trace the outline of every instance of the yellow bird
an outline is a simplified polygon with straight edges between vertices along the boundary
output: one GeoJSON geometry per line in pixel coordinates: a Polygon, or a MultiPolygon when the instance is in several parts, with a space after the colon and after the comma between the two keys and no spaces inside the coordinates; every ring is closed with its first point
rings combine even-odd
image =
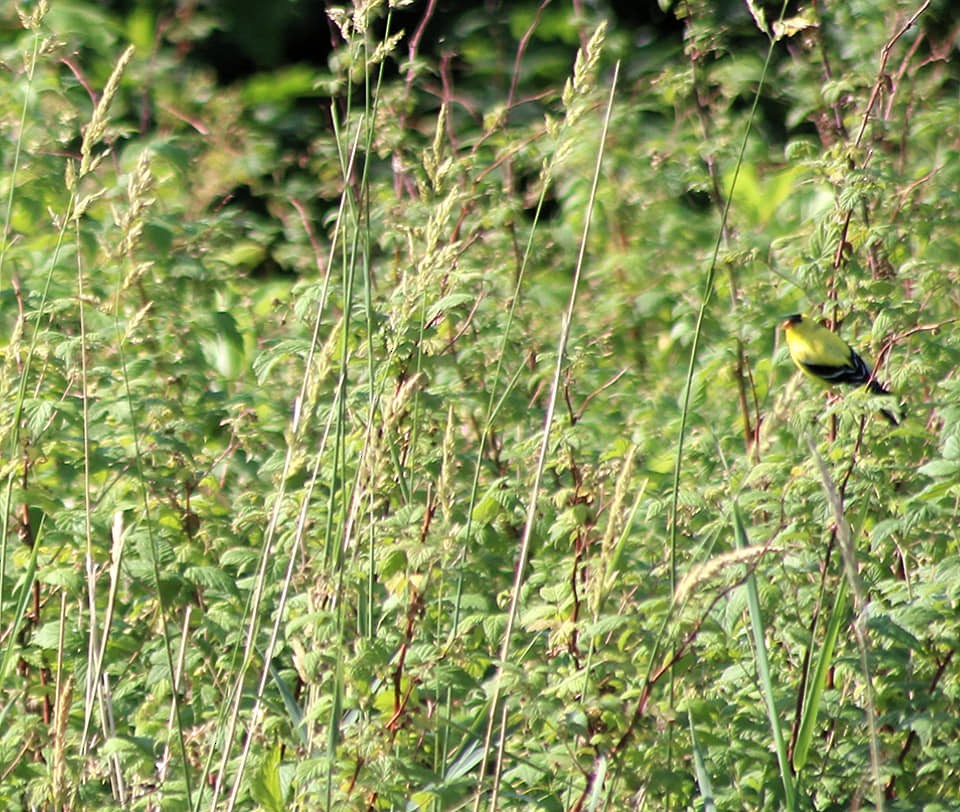
{"type": "MultiPolygon", "coordinates": [[[[872,394],[891,395],[890,391],[874,378],[870,368],[857,352],[836,334],[802,314],[795,314],[788,317],[782,324],[790,354],[795,364],[803,373],[825,385],[844,384],[855,386],[865,386],[872,394]]],[[[881,410],[884,417],[894,425],[898,424],[896,417],[888,410],[881,410]]]]}

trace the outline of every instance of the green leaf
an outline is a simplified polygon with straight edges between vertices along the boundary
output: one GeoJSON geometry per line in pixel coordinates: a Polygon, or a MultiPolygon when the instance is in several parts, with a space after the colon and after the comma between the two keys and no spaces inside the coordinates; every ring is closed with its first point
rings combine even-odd
{"type": "Polygon", "coordinates": [[[250,785],[251,794],[260,807],[268,812],[283,812],[286,808],[280,775],[281,749],[278,744],[268,749],[260,761],[251,778],[250,785]]]}

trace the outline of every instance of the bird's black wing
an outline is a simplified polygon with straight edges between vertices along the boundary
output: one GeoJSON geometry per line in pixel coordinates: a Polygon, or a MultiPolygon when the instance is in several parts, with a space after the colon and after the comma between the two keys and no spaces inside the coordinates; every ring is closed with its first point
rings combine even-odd
{"type": "Polygon", "coordinates": [[[803,362],[803,367],[811,374],[831,383],[853,385],[862,385],[871,380],[870,369],[859,355],[851,348],[848,363],[842,366],[818,364],[803,362]]]}
{"type": "Polygon", "coordinates": [[[831,383],[845,384],[853,386],[867,385],[869,390],[873,394],[889,394],[889,390],[874,378],[869,367],[857,353],[851,349],[848,364],[843,366],[823,365],[803,363],[804,368],[813,375],[831,383]]]}

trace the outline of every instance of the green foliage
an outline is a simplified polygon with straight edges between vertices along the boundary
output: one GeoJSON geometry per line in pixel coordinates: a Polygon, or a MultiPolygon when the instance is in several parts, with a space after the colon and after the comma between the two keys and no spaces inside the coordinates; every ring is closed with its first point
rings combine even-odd
{"type": "MultiPolygon", "coordinates": [[[[337,43],[324,72],[299,64],[222,87],[177,50],[218,24],[211,16],[161,20],[144,4],[122,20],[88,3],[54,0],[2,15],[3,238],[0,253],[2,491],[0,759],[4,808],[202,809],[697,808],[951,808],[958,803],[956,621],[959,576],[960,405],[955,206],[960,181],[950,134],[958,112],[943,9],[856,0],[776,20],[758,3],[676,3],[684,37],[631,36],[608,24],[603,9],[518,3],[497,23],[476,9],[457,18],[440,53],[396,23],[394,2],[327,9],[337,43]],[[855,391],[826,399],[791,374],[775,326],[798,309],[832,322],[898,394],[905,420],[894,430],[876,416],[877,399],[855,391]]],[[[264,34],[243,21],[230,35],[254,49],[264,34]]]]}

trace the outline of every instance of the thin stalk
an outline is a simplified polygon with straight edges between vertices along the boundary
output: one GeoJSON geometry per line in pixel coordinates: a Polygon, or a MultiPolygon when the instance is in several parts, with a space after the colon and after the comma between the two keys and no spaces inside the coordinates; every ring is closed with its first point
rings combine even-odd
{"type": "Polygon", "coordinates": [[[500,726],[496,749],[496,763],[489,806],[490,810],[497,809],[506,743],[508,706],[501,698],[504,668],[510,656],[513,631],[518,613],[521,589],[525,579],[531,541],[536,519],[541,483],[550,446],[551,431],[561,386],[561,380],[566,360],[566,355],[586,254],[590,226],[597,196],[606,140],[613,108],[619,73],[619,61],[615,66],[600,137],[593,177],[568,304],[562,318],[557,347],[557,355],[545,418],[542,441],[528,500],[528,507],[516,565],[514,581],[499,658],[499,664],[490,705],[486,742],[491,742],[496,725],[500,726]]]}

